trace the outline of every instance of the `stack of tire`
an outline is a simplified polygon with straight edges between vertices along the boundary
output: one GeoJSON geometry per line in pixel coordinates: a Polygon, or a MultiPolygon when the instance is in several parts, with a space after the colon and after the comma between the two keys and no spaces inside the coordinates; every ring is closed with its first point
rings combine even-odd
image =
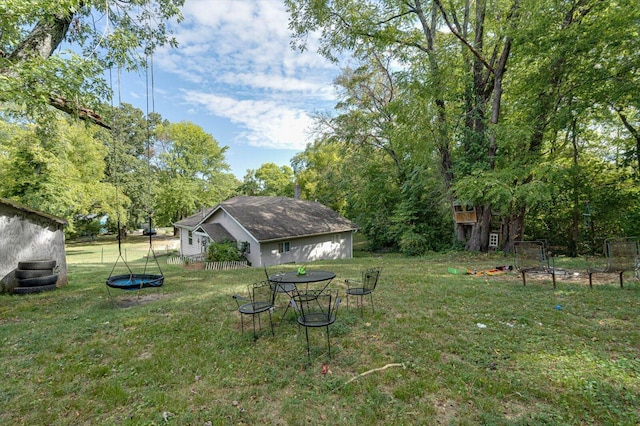
{"type": "Polygon", "coordinates": [[[15,270],[15,274],[18,284],[13,290],[13,294],[29,294],[55,290],[58,276],[54,271],[56,266],[56,261],[52,259],[45,259],[43,260],[32,260],[22,261],[18,263],[18,269],[15,270]]]}

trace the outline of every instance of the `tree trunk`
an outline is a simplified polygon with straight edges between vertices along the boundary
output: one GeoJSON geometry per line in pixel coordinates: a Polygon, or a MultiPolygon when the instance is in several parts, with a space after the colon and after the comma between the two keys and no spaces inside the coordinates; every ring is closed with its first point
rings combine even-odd
{"type": "MultiPolygon", "coordinates": [[[[581,205],[579,198],[579,191],[580,183],[575,171],[572,175],[573,184],[571,190],[573,193],[573,207],[570,238],[568,243],[569,257],[576,257],[578,250],[579,226],[580,209],[581,205]]],[[[574,170],[577,170],[579,163],[579,153],[577,129],[577,119],[574,117],[571,123],[571,140],[573,152],[573,156],[572,157],[574,170]]]]}
{"type": "Polygon", "coordinates": [[[512,252],[514,243],[514,242],[523,240],[524,230],[525,209],[523,208],[507,217],[503,218],[503,229],[502,250],[506,252],[512,252]]]}
{"type": "Polygon", "coordinates": [[[64,39],[73,20],[74,12],[67,14],[61,14],[54,16],[41,19],[25,39],[20,42],[14,51],[10,54],[9,59],[12,62],[16,62],[31,59],[38,55],[45,60],[50,57],[55,50],[64,39]]]}
{"type": "MultiPolygon", "coordinates": [[[[69,13],[61,13],[54,16],[46,16],[38,21],[31,31],[16,47],[8,56],[8,61],[15,64],[24,61],[31,60],[35,58],[48,59],[58,47],[65,38],[73,21],[76,12],[83,7],[83,2],[79,2],[78,9],[66,11],[69,13]]],[[[92,110],[68,101],[52,93],[47,102],[52,106],[68,114],[77,116],[78,118],[101,126],[110,129],[110,126],[103,122],[101,117],[92,110]]],[[[0,73],[10,76],[10,72],[6,69],[0,69],[0,73]]]]}
{"type": "Polygon", "coordinates": [[[635,153],[634,153],[637,164],[636,175],[640,177],[640,131],[631,124],[624,113],[623,114],[622,109],[616,109],[618,115],[622,122],[624,126],[630,133],[635,140],[635,153]]]}
{"type": "Polygon", "coordinates": [[[492,211],[491,207],[487,205],[488,206],[482,206],[476,207],[476,212],[478,220],[476,224],[472,226],[471,233],[465,248],[470,251],[475,251],[488,252],[489,236],[491,229],[491,225],[492,211]]]}

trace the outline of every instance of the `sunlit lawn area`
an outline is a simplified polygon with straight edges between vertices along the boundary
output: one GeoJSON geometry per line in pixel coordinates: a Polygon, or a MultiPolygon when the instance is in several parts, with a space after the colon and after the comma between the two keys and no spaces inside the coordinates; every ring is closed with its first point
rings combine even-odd
{"type": "MultiPolygon", "coordinates": [[[[86,239],[68,242],[66,246],[67,263],[72,264],[100,263],[113,264],[118,260],[125,260],[126,262],[140,260],[146,257],[149,253],[149,237],[136,233],[122,239],[119,246],[117,242],[117,236],[113,235],[100,236],[93,240],[86,239]]],[[[178,241],[171,234],[171,228],[159,228],[157,236],[152,236],[152,246],[153,250],[157,256],[161,257],[173,252],[178,246],[178,241]]]]}
{"type": "MultiPolygon", "coordinates": [[[[353,302],[341,304],[337,321],[331,328],[331,359],[327,357],[326,336],[322,329],[310,330],[312,363],[308,362],[303,329],[300,334],[290,310],[280,325],[287,298],[281,297],[274,312],[275,336],[270,335],[267,315],[262,317],[262,332],[254,344],[250,323],[243,334],[232,294],[243,291],[248,283],[264,279],[262,268],[219,272],[187,269],[161,262],[166,286],[140,292],[108,291],[104,283],[113,265],[94,256],[102,247],[95,243],[68,247],[69,285],[54,292],[24,296],[0,295],[0,353],[4,364],[0,384],[0,424],[178,424],[182,425],[229,424],[521,424],[637,424],[640,415],[640,285],[630,274],[625,277],[625,288],[620,290],[616,275],[600,275],[593,290],[577,278],[558,278],[558,289],[553,291],[549,276],[528,279],[525,288],[516,273],[497,276],[447,274],[447,267],[467,267],[482,270],[513,262],[503,255],[435,254],[419,258],[359,253],[356,259],[310,263],[306,268],[331,270],[338,274],[332,285],[344,292],[343,279],[357,277],[362,267],[383,266],[382,281],[374,294],[375,314],[367,303],[363,318],[353,302]]],[[[581,268],[581,260],[563,260],[565,268],[581,268]]],[[[130,248],[146,254],[145,239],[130,248]]],[[[140,268],[145,260],[130,257],[131,267],[140,268]]],[[[118,253],[113,240],[104,251],[118,253]]]]}

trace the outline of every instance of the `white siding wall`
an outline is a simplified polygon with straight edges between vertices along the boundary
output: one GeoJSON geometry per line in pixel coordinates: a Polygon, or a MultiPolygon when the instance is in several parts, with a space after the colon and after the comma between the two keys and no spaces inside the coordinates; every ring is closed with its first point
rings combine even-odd
{"type": "Polygon", "coordinates": [[[188,256],[200,254],[201,252],[200,246],[195,235],[193,236],[191,245],[189,241],[188,235],[189,231],[183,228],[180,228],[180,254],[183,256],[188,256]]]}
{"type": "Polygon", "coordinates": [[[290,252],[278,253],[278,242],[265,243],[262,247],[262,260],[266,266],[287,263],[299,263],[308,262],[325,259],[343,259],[352,257],[352,232],[341,233],[287,240],[290,244],[290,252]]]}
{"type": "Polygon", "coordinates": [[[202,232],[192,232],[192,241],[190,245],[188,236],[189,232],[185,229],[180,228],[180,252],[182,256],[186,256],[197,255],[201,254],[206,253],[206,246],[203,246],[203,240],[207,240],[207,246],[209,240],[206,234],[202,232]]]}
{"type": "Polygon", "coordinates": [[[206,222],[211,223],[218,223],[222,225],[236,240],[240,244],[247,241],[249,244],[249,251],[245,256],[252,266],[257,267],[261,266],[259,243],[249,234],[234,220],[223,210],[219,210],[206,222]]]}

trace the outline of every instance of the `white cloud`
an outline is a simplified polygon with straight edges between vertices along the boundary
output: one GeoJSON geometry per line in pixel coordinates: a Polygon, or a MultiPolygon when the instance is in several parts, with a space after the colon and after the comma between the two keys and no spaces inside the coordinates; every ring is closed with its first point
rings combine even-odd
{"type": "Polygon", "coordinates": [[[287,107],[282,104],[269,101],[248,99],[242,100],[194,91],[185,91],[184,96],[185,100],[190,103],[198,104],[214,115],[226,118],[246,129],[239,135],[252,146],[269,148],[303,150],[306,146],[308,133],[313,122],[306,111],[287,107]]]}
{"type": "Polygon", "coordinates": [[[306,145],[308,132],[312,124],[311,113],[334,107],[335,97],[332,82],[339,71],[335,65],[315,53],[314,39],[309,40],[311,46],[305,53],[291,49],[291,34],[288,28],[288,15],[282,1],[266,0],[188,0],[183,7],[184,21],[173,29],[179,44],[179,49],[162,49],[155,55],[155,64],[165,72],[175,76],[174,95],[181,94],[185,111],[206,109],[209,114],[228,119],[236,125],[238,143],[270,148],[303,150],[306,145]]]}

